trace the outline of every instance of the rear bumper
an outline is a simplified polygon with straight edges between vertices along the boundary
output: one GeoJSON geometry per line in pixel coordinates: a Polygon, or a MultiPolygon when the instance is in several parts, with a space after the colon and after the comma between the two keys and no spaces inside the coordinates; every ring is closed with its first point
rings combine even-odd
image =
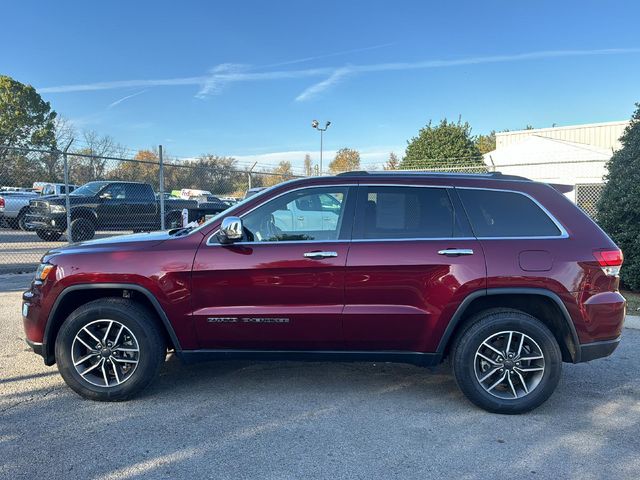
{"type": "Polygon", "coordinates": [[[586,344],[579,344],[579,352],[578,363],[586,362],[611,355],[620,343],[621,338],[620,336],[611,340],[598,341],[586,344]]]}

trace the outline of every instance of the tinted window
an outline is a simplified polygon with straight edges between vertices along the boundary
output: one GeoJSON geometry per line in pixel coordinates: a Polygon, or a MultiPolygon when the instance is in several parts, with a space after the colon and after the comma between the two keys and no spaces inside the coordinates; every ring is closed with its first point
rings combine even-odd
{"type": "Polygon", "coordinates": [[[335,240],[339,238],[340,230],[342,225],[347,194],[347,187],[329,187],[308,189],[291,192],[269,201],[243,217],[243,223],[248,241],[262,242],[267,241],[298,241],[321,240],[335,240]],[[332,209],[325,206],[327,202],[331,203],[332,209]]]}
{"type": "Polygon", "coordinates": [[[548,236],[558,236],[562,233],[555,224],[543,210],[527,196],[518,193],[488,190],[458,189],[458,191],[468,215],[475,233],[479,237],[525,237],[548,236]]]}
{"type": "Polygon", "coordinates": [[[128,184],[123,184],[125,194],[125,198],[132,199],[150,199],[154,197],[154,193],[153,192],[148,184],[126,183],[128,184]]]}
{"type": "Polygon", "coordinates": [[[438,238],[449,238],[454,236],[454,210],[446,190],[442,188],[368,186],[363,188],[363,192],[358,205],[357,215],[361,222],[358,237],[365,239],[438,238]]]}

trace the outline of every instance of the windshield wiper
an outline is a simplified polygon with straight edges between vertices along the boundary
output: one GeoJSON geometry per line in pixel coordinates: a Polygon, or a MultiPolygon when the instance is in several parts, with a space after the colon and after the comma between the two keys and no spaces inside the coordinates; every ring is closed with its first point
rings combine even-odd
{"type": "Polygon", "coordinates": [[[169,230],[168,233],[172,236],[180,236],[185,234],[189,232],[195,228],[196,227],[190,226],[186,227],[183,227],[169,230]]]}

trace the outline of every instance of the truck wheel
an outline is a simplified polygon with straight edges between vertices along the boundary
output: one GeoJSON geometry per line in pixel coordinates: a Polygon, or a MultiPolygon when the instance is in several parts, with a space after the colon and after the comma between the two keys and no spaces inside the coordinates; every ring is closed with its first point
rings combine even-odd
{"type": "Polygon", "coordinates": [[[26,216],[28,213],[28,209],[21,210],[16,220],[17,226],[17,228],[23,231],[27,231],[28,230],[26,224],[26,216]]]}
{"type": "Polygon", "coordinates": [[[561,374],[562,358],[559,346],[554,336],[541,321],[532,316],[520,311],[509,309],[492,309],[477,314],[470,322],[470,327],[463,331],[456,340],[452,355],[452,367],[457,384],[470,401],[482,408],[493,413],[518,414],[532,410],[547,400],[556,388],[561,374]]]}
{"type": "Polygon", "coordinates": [[[50,242],[59,240],[62,235],[62,232],[51,230],[36,230],[36,233],[39,238],[45,241],[49,241],[50,242]]]}
{"type": "Polygon", "coordinates": [[[79,242],[83,241],[90,240],[94,237],[95,233],[95,227],[92,221],[88,219],[84,218],[77,218],[71,222],[71,238],[72,242],[79,242]]]}
{"type": "Polygon", "coordinates": [[[166,347],[161,334],[149,311],[131,300],[119,298],[103,298],[87,303],[73,312],[64,322],[55,340],[55,358],[60,372],[67,385],[80,395],[89,399],[101,401],[120,401],[129,399],[147,387],[157,375],[164,361],[166,353],[166,347]]]}

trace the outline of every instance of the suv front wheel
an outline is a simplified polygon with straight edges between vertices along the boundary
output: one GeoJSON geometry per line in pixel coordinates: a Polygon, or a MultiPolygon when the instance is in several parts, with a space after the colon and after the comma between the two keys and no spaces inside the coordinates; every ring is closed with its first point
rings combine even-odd
{"type": "Polygon", "coordinates": [[[495,309],[482,312],[476,315],[457,339],[452,352],[452,360],[453,372],[457,383],[463,392],[473,403],[490,412],[508,414],[517,414],[529,411],[537,407],[547,400],[556,388],[561,374],[562,358],[559,346],[555,338],[544,323],[532,316],[520,311],[508,309],[495,309]]]}
{"type": "Polygon", "coordinates": [[[136,303],[129,300],[117,298],[104,298],[87,303],[73,312],[63,324],[56,339],[55,350],[56,361],[60,372],[65,381],[72,389],[85,398],[102,401],[113,401],[126,400],[144,389],[157,375],[166,355],[166,346],[156,324],[148,311],[136,303]]]}

